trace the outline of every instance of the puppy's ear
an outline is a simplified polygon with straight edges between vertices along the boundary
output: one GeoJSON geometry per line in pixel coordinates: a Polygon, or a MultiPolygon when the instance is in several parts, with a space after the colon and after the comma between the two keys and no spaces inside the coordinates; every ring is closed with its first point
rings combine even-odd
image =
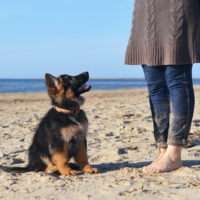
{"type": "Polygon", "coordinates": [[[48,89],[57,91],[59,86],[59,80],[55,77],[50,74],[46,73],[45,76],[46,81],[46,85],[48,88],[48,89]]]}

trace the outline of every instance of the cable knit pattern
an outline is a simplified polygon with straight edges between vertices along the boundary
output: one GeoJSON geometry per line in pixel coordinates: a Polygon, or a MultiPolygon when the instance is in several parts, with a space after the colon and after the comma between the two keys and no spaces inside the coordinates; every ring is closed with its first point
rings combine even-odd
{"type": "Polygon", "coordinates": [[[176,65],[196,63],[200,62],[200,0],[136,0],[132,23],[132,28],[126,53],[125,64],[135,65],[142,64],[157,66],[158,65],[176,65]]]}
{"type": "MultiPolygon", "coordinates": [[[[170,38],[172,42],[182,39],[184,38],[180,36],[183,36],[183,26],[184,18],[183,20],[184,15],[183,14],[183,10],[184,6],[183,1],[177,0],[170,0],[170,10],[171,14],[170,21],[171,19],[170,28],[170,34],[171,34],[170,38]]],[[[183,42],[182,40],[181,42],[183,42]]]]}
{"type": "Polygon", "coordinates": [[[144,1],[144,4],[146,8],[146,13],[145,30],[145,36],[146,36],[145,38],[146,42],[147,42],[152,45],[155,45],[156,30],[154,29],[156,29],[155,20],[155,1],[153,0],[147,0],[149,1],[144,1]]]}

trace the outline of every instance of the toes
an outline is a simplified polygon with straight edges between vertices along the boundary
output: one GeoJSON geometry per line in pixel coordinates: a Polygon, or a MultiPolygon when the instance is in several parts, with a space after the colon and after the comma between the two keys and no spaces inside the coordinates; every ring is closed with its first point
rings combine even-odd
{"type": "Polygon", "coordinates": [[[142,169],[143,173],[146,173],[147,171],[147,167],[143,167],[142,169]]]}
{"type": "Polygon", "coordinates": [[[48,167],[43,171],[48,172],[56,172],[58,170],[56,166],[51,166],[49,167],[48,167]]]}
{"type": "Polygon", "coordinates": [[[99,173],[99,170],[96,168],[92,168],[92,173],[96,173],[94,174],[99,173]]]}
{"type": "Polygon", "coordinates": [[[92,168],[92,167],[88,165],[84,167],[83,170],[85,173],[96,173],[94,174],[99,173],[99,170],[95,168],[92,168]]]}
{"type": "Polygon", "coordinates": [[[148,165],[150,166],[143,167],[143,172],[146,173],[150,173],[154,170],[153,169],[152,165],[148,165]]]}
{"type": "Polygon", "coordinates": [[[143,173],[147,173],[151,174],[156,173],[160,173],[160,169],[159,169],[154,165],[155,166],[149,165],[151,166],[143,167],[143,173]]]}
{"type": "Polygon", "coordinates": [[[77,171],[71,170],[70,171],[70,175],[77,175],[79,173],[77,171]]]}
{"type": "Polygon", "coordinates": [[[79,172],[72,170],[67,170],[69,169],[61,171],[59,172],[63,175],[69,176],[67,175],[77,175],[78,173],[79,172]]]}

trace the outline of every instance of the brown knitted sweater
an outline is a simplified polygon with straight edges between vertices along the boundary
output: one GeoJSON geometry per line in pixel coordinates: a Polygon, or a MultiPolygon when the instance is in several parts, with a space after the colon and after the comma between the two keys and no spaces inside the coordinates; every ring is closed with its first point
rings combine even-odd
{"type": "Polygon", "coordinates": [[[162,65],[175,65],[196,63],[200,62],[200,0],[135,0],[135,5],[133,15],[132,27],[126,53],[125,64],[133,65],[144,64],[153,66],[162,65]]]}

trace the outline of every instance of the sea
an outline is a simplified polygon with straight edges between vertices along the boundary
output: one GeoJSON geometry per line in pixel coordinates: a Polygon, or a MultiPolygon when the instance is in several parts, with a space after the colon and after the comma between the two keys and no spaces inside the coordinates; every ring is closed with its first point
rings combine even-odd
{"type": "MultiPolygon", "coordinates": [[[[0,79],[0,93],[31,93],[46,92],[47,90],[45,84],[45,80],[43,79],[0,79]]],[[[86,83],[92,86],[92,90],[110,90],[127,89],[146,88],[146,83],[144,79],[131,79],[125,78],[121,79],[117,78],[118,79],[113,78],[111,79],[105,78],[107,79],[100,78],[102,79],[98,79],[94,78],[96,79],[91,79],[86,83]]],[[[200,87],[200,79],[193,79],[194,86],[195,85],[199,85],[200,87]]]]}

